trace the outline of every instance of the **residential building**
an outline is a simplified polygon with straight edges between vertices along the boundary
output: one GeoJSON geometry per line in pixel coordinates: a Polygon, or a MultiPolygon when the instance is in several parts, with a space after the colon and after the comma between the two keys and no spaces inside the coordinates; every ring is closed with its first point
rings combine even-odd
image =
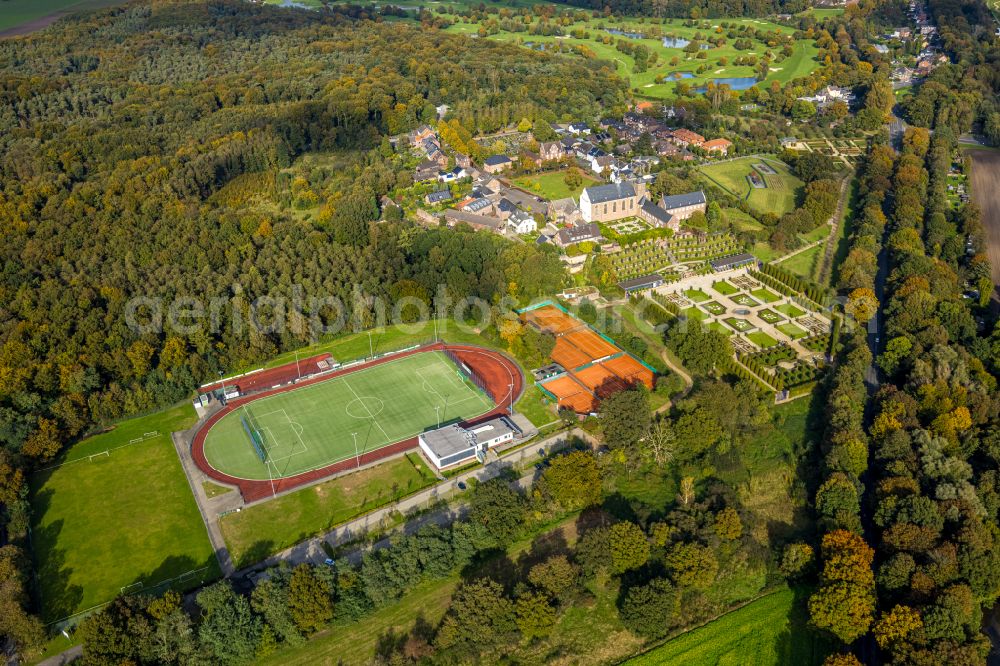
{"type": "Polygon", "coordinates": [[[599,241],[603,238],[597,224],[592,223],[572,227],[568,227],[560,229],[554,238],[555,242],[561,247],[565,247],[582,242],[594,242],[599,241]]]}
{"type": "Polygon", "coordinates": [[[671,138],[676,144],[682,147],[693,146],[700,146],[705,142],[705,138],[701,135],[686,128],[681,128],[672,131],[671,138]]]}
{"type": "Polygon", "coordinates": [[[516,210],[507,220],[507,226],[509,230],[518,235],[527,234],[537,231],[537,223],[532,215],[522,210],[516,210]]]}
{"type": "Polygon", "coordinates": [[[426,204],[433,205],[443,203],[450,200],[452,197],[451,193],[447,188],[445,189],[429,193],[424,198],[426,204]]]}
{"type": "Polygon", "coordinates": [[[708,152],[714,152],[723,155],[727,155],[729,150],[733,145],[731,141],[723,138],[719,138],[704,142],[701,146],[702,149],[708,152]]]}
{"type": "Polygon", "coordinates": [[[704,212],[707,207],[707,201],[704,192],[699,190],[699,191],[676,195],[662,197],[659,203],[659,207],[680,220],[688,219],[696,212],[704,212]]]}
{"type": "Polygon", "coordinates": [[[414,182],[421,182],[436,179],[440,171],[440,167],[438,163],[430,160],[424,160],[416,166],[414,174],[414,182]]]}
{"type": "Polygon", "coordinates": [[[539,155],[543,161],[556,161],[562,159],[564,152],[562,144],[557,141],[553,141],[549,142],[542,142],[539,147],[539,155]]]}
{"type": "Polygon", "coordinates": [[[499,218],[451,209],[444,212],[446,223],[450,226],[462,223],[467,224],[475,229],[482,230],[486,230],[496,232],[500,231],[502,223],[499,218]]]}
{"type": "Polygon", "coordinates": [[[512,160],[505,155],[495,155],[486,158],[483,163],[483,169],[488,173],[494,174],[499,173],[509,168],[512,164],[512,160]]]}
{"type": "Polygon", "coordinates": [[[584,219],[588,222],[606,222],[636,216],[638,207],[638,198],[634,186],[630,183],[618,183],[589,187],[584,190],[580,198],[580,208],[584,219]]]}
{"type": "Polygon", "coordinates": [[[591,130],[587,124],[582,122],[573,122],[568,125],[568,129],[572,134],[577,135],[589,135],[591,132],[591,130]]]}

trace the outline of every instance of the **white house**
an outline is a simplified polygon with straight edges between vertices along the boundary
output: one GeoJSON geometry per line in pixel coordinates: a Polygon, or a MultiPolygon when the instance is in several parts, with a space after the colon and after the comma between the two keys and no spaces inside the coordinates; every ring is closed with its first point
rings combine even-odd
{"type": "Polygon", "coordinates": [[[465,427],[455,424],[449,425],[422,433],[418,436],[418,443],[422,451],[435,466],[440,469],[467,462],[477,457],[483,458],[488,449],[513,440],[521,436],[521,430],[506,416],[500,415],[477,425],[465,427]]]}
{"type": "Polygon", "coordinates": [[[538,230],[537,223],[532,215],[522,210],[518,209],[507,219],[507,226],[512,232],[518,235],[532,233],[538,230]]]}

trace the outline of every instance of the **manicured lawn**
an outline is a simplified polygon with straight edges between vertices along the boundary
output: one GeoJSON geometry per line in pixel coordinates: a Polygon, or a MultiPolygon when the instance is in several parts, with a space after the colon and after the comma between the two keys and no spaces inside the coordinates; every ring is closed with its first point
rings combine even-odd
{"type": "Polygon", "coordinates": [[[696,307],[690,307],[682,311],[682,314],[687,318],[701,321],[707,319],[709,315],[708,315],[696,307]]]}
{"type": "Polygon", "coordinates": [[[717,321],[712,321],[707,326],[708,329],[722,334],[728,337],[734,333],[731,330],[721,323],[717,321]]]}
{"type": "Polygon", "coordinates": [[[785,322],[787,323],[777,324],[775,328],[794,340],[807,336],[807,332],[794,324],[785,322]]]}
{"type": "Polygon", "coordinates": [[[777,264],[783,268],[797,275],[806,279],[813,279],[817,264],[821,256],[825,249],[824,245],[821,244],[801,252],[777,264]]]}
{"type": "Polygon", "coordinates": [[[186,429],[195,423],[196,413],[189,403],[166,411],[121,423],[110,431],[81,441],[67,452],[58,468],[37,473],[31,480],[31,500],[33,512],[32,542],[40,589],[43,619],[48,623],[111,600],[120,593],[122,588],[139,582],[144,589],[206,566],[185,587],[219,576],[217,565],[204,525],[170,437],[170,431],[186,429]],[[151,432],[160,432],[139,443],[128,443],[151,432]]]}
{"type": "Polygon", "coordinates": [[[684,292],[686,297],[695,302],[700,303],[705,301],[709,301],[711,297],[701,289],[689,289],[684,292]]]}
{"type": "Polygon", "coordinates": [[[755,331],[747,334],[747,339],[764,349],[766,349],[776,345],[777,341],[772,337],[762,331],[755,331]]]}
{"type": "Polygon", "coordinates": [[[784,589],[757,600],[702,627],[683,634],[645,654],[628,661],[629,666],[648,666],[674,664],[689,666],[716,666],[726,664],[773,666],[788,664],[803,666],[822,663],[829,650],[827,644],[807,625],[808,615],[805,606],[805,595],[789,589],[784,589]]]}
{"type": "Polygon", "coordinates": [[[234,488],[224,486],[208,481],[204,481],[202,485],[206,495],[210,498],[216,497],[225,494],[229,492],[233,492],[234,488]]]}
{"type": "Polygon", "coordinates": [[[238,567],[246,566],[366,512],[377,508],[434,483],[435,478],[417,453],[410,453],[405,456],[392,459],[378,465],[336,478],[244,509],[240,512],[226,515],[219,521],[231,554],[238,567]]]}
{"type": "Polygon", "coordinates": [[[732,295],[738,293],[739,291],[736,287],[723,280],[718,282],[713,283],[712,288],[719,293],[726,296],[732,295]]]}
{"type": "Polygon", "coordinates": [[[529,419],[535,427],[543,426],[558,419],[548,404],[548,398],[542,393],[538,387],[534,385],[526,387],[523,395],[515,404],[515,410],[529,419]]]}
{"type": "Polygon", "coordinates": [[[793,319],[801,316],[805,314],[805,311],[791,303],[783,303],[776,306],[774,309],[793,319]]]}
{"type": "Polygon", "coordinates": [[[584,189],[602,181],[584,174],[582,183],[579,187],[571,188],[565,183],[566,170],[559,171],[519,177],[513,180],[514,184],[522,188],[549,200],[561,199],[571,197],[578,198],[584,189]]]}
{"type": "Polygon", "coordinates": [[[731,317],[723,320],[725,324],[726,324],[735,330],[740,332],[744,332],[749,330],[754,327],[749,322],[741,318],[731,317]]]}
{"type": "Polygon", "coordinates": [[[761,304],[750,297],[744,294],[740,294],[731,298],[732,300],[739,305],[746,307],[755,307],[761,304]]]}
{"type": "Polygon", "coordinates": [[[783,321],[784,317],[769,309],[764,309],[757,312],[758,316],[765,321],[772,324],[779,321],[783,321]]]}
{"type": "Polygon", "coordinates": [[[713,315],[720,315],[726,313],[726,308],[717,302],[715,301],[711,301],[700,306],[713,315]]]}
{"type": "Polygon", "coordinates": [[[759,289],[752,291],[751,294],[754,298],[769,304],[781,300],[781,297],[773,292],[766,288],[759,288],[759,289]]]}
{"type": "Polygon", "coordinates": [[[760,212],[770,212],[780,216],[795,209],[797,191],[805,184],[790,172],[788,166],[777,160],[748,157],[717,164],[711,164],[700,167],[701,172],[718,185],[736,196],[746,199],[749,204],[760,212]],[[757,170],[752,166],[761,162],[765,163],[778,173],[774,174],[759,173],[767,185],[767,188],[752,188],[746,178],[753,171],[757,170]]]}

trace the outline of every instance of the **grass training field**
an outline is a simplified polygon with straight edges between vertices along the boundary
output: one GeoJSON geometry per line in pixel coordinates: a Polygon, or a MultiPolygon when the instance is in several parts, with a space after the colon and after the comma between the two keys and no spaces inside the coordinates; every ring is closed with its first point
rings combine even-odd
{"type": "Polygon", "coordinates": [[[437,480],[417,454],[411,453],[245,508],[240,513],[230,513],[219,520],[230,553],[238,567],[247,566],[368,511],[373,510],[433,484],[437,480]]]}
{"type": "Polygon", "coordinates": [[[578,198],[584,189],[601,181],[581,172],[582,178],[582,184],[576,188],[570,188],[565,182],[566,170],[519,177],[513,180],[515,185],[549,200],[561,199],[571,197],[578,198]]]}
{"type": "Polygon", "coordinates": [[[752,207],[762,212],[770,212],[780,216],[795,209],[797,192],[804,186],[803,182],[791,173],[787,165],[777,160],[747,157],[716,164],[710,164],[700,167],[701,172],[718,185],[732,194],[745,199],[752,207]],[[760,174],[768,186],[762,189],[752,188],[746,178],[754,169],[752,164],[764,162],[775,170],[776,174],[760,174]]]}
{"type": "Polygon", "coordinates": [[[409,355],[310,385],[252,401],[224,417],[209,430],[205,442],[205,457],[215,469],[235,477],[256,480],[290,476],[321,467],[406,439],[438,424],[467,418],[483,413],[493,406],[493,402],[465,378],[443,352],[434,351],[409,355]],[[261,460],[244,425],[244,420],[260,438],[267,458],[266,466],[261,460]]]}
{"type": "Polygon", "coordinates": [[[742,666],[776,666],[787,664],[806,666],[822,663],[829,649],[807,625],[808,614],[804,606],[804,600],[796,597],[795,591],[786,589],[770,594],[701,627],[685,633],[657,648],[626,663],[630,666],[655,666],[671,664],[683,664],[687,666],[715,666],[725,664],[738,664],[742,666]]]}
{"type": "Polygon", "coordinates": [[[43,619],[49,623],[113,599],[126,586],[140,583],[144,590],[190,571],[209,567],[187,586],[218,576],[217,564],[203,523],[169,433],[188,428],[196,421],[196,413],[190,403],[166,411],[121,423],[112,430],[87,439],[71,447],[56,469],[38,472],[31,480],[31,500],[33,513],[32,544],[40,588],[43,619]],[[128,443],[154,431],[160,433],[135,444],[128,443]]]}

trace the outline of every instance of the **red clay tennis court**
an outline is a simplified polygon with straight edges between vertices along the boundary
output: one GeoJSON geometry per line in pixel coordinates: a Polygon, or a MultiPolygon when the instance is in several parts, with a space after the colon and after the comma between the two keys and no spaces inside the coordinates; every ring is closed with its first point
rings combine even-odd
{"type": "Polygon", "coordinates": [[[588,363],[595,359],[579,349],[564,336],[556,339],[556,343],[549,357],[564,368],[568,369],[572,369],[588,363]]]}
{"type": "Polygon", "coordinates": [[[653,372],[633,358],[625,353],[620,356],[600,362],[602,365],[629,384],[640,382],[646,385],[648,389],[653,389],[653,372]]]}
{"type": "Polygon", "coordinates": [[[609,342],[593,331],[588,329],[585,329],[577,331],[573,331],[565,334],[559,339],[566,340],[582,352],[588,355],[590,361],[620,353],[621,351],[618,347],[609,342]]]}
{"type": "Polygon", "coordinates": [[[574,377],[600,398],[604,398],[627,388],[627,383],[610,370],[600,364],[595,364],[572,373],[574,377]]]}
{"type": "Polygon", "coordinates": [[[585,387],[568,375],[563,375],[543,384],[544,388],[556,397],[560,407],[571,409],[579,413],[589,413],[595,410],[595,397],[585,387]]]}
{"type": "Polygon", "coordinates": [[[580,321],[565,313],[555,306],[549,305],[537,309],[526,312],[521,315],[526,322],[532,323],[539,328],[550,332],[557,336],[577,328],[583,325],[580,321]]]}

